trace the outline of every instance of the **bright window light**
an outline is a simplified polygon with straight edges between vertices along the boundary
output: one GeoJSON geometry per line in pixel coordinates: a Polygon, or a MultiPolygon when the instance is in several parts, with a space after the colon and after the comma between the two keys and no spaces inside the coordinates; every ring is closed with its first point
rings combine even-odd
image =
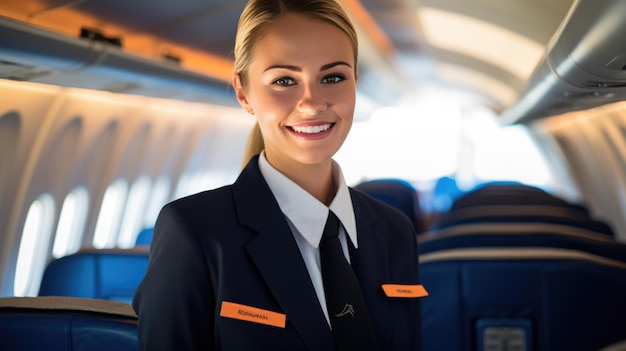
{"type": "Polygon", "coordinates": [[[80,248],[81,239],[81,235],[83,231],[86,220],[88,205],[88,195],[85,187],[78,187],[67,195],[63,203],[53,246],[53,256],[56,258],[62,257],[75,252],[80,248]]]}
{"type": "Polygon", "coordinates": [[[192,180],[192,175],[186,172],[181,175],[177,184],[174,196],[175,199],[177,199],[191,194],[192,180]]]}
{"type": "Polygon", "coordinates": [[[142,222],[141,220],[146,207],[146,202],[150,192],[151,182],[149,178],[145,176],[142,176],[137,179],[130,189],[126,207],[125,209],[120,231],[118,238],[118,246],[122,248],[128,248],[133,247],[137,236],[142,228],[142,222]]]}
{"type": "Polygon", "coordinates": [[[14,284],[14,296],[36,296],[39,288],[39,284],[48,258],[48,248],[52,231],[52,227],[54,214],[54,202],[52,197],[47,194],[43,194],[36,200],[31,205],[27,213],[18,253],[14,284]]]}
{"type": "Polygon", "coordinates": [[[444,101],[435,95],[428,96],[425,102],[416,102],[412,108],[387,108],[377,110],[369,120],[354,123],[348,138],[335,157],[341,166],[347,183],[352,186],[366,179],[394,177],[402,178],[419,187],[434,183],[443,176],[454,176],[464,190],[484,181],[497,180],[516,181],[546,188],[552,187],[553,178],[546,161],[526,129],[521,126],[502,127],[497,122],[495,113],[487,108],[467,105],[457,106],[449,103],[450,97],[449,93],[444,101]]]}
{"type": "Polygon", "coordinates": [[[346,141],[335,157],[341,166],[348,184],[355,184],[367,178],[399,177],[412,182],[435,179],[442,175],[453,173],[456,169],[460,130],[460,114],[458,109],[445,104],[437,105],[431,102],[412,108],[386,108],[377,110],[367,122],[355,122],[346,141]]]}
{"type": "Polygon", "coordinates": [[[467,131],[471,139],[471,145],[466,145],[473,150],[473,158],[474,162],[473,169],[476,182],[498,180],[515,181],[545,188],[552,188],[552,175],[546,161],[525,127],[517,125],[501,127],[495,121],[496,116],[489,116],[484,113],[474,115],[467,131]]]}
{"type": "Polygon", "coordinates": [[[107,189],[104,195],[97,222],[94,237],[92,242],[94,247],[99,249],[113,247],[115,244],[118,230],[126,199],[128,188],[126,181],[120,179],[111,184],[107,189]]]}
{"type": "Polygon", "coordinates": [[[161,208],[169,200],[170,184],[169,178],[164,176],[160,176],[156,181],[151,192],[144,218],[142,226],[144,227],[152,227],[155,225],[156,219],[161,208]]]}

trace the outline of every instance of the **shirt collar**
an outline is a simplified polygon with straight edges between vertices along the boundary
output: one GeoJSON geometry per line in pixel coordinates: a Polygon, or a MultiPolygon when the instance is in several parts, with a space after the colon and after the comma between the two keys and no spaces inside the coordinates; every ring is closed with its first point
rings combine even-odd
{"type": "Polygon", "coordinates": [[[260,170],[278,203],[282,211],[306,240],[315,248],[319,246],[329,209],[333,211],[342,223],[347,235],[356,249],[358,248],[355,216],[349,191],[339,164],[333,160],[333,176],[338,186],[338,190],[329,207],[325,205],[270,165],[265,156],[265,152],[263,150],[258,160],[260,170]]]}

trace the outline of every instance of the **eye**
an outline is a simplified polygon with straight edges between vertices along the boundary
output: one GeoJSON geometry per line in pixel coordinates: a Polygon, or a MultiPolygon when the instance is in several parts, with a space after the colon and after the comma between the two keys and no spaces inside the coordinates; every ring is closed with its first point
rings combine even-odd
{"type": "Polygon", "coordinates": [[[339,83],[345,79],[344,75],[334,74],[325,77],[322,79],[322,83],[331,84],[335,84],[339,83]]]}
{"type": "Polygon", "coordinates": [[[286,77],[282,77],[278,79],[277,79],[271,83],[273,84],[281,86],[287,86],[294,85],[295,83],[295,82],[292,78],[286,77]]]}

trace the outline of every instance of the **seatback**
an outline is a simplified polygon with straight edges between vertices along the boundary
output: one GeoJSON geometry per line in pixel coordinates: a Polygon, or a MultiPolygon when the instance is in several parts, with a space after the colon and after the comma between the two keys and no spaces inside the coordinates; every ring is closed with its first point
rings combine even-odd
{"type": "Polygon", "coordinates": [[[481,206],[448,212],[441,215],[438,221],[430,226],[429,230],[436,230],[465,224],[486,223],[547,223],[568,225],[573,227],[585,229],[604,234],[611,237],[615,236],[613,229],[605,222],[586,217],[562,207],[546,206],[539,205],[533,206],[529,205],[521,206],[501,205],[503,206],[481,206]]]}
{"type": "Polygon", "coordinates": [[[458,351],[489,350],[596,350],[626,338],[626,264],[580,251],[539,247],[531,248],[494,247],[453,249],[434,252],[420,256],[420,279],[430,295],[422,300],[423,350],[454,350],[458,351]]]}
{"type": "Polygon", "coordinates": [[[354,188],[363,192],[400,210],[411,220],[415,227],[418,233],[425,231],[423,215],[420,206],[418,192],[411,184],[404,180],[392,178],[394,179],[378,179],[366,181],[357,184],[354,188]]]}
{"type": "Polygon", "coordinates": [[[0,349],[15,351],[94,351],[101,350],[138,351],[137,334],[137,318],[130,305],[114,301],[61,297],[6,297],[0,299],[0,349]]]}
{"type": "Polygon", "coordinates": [[[135,246],[150,246],[152,238],[153,232],[154,227],[149,227],[141,230],[138,235],[136,239],[135,246]]]}
{"type": "Polygon", "coordinates": [[[488,183],[466,193],[455,200],[451,207],[451,211],[477,206],[494,205],[541,205],[558,206],[571,209],[573,211],[577,211],[582,214],[588,216],[588,211],[586,207],[582,205],[569,202],[561,198],[551,194],[541,189],[528,185],[516,183],[500,183],[495,182],[488,183]]]}
{"type": "Polygon", "coordinates": [[[131,303],[134,293],[146,272],[148,261],[148,247],[138,247],[131,249],[97,249],[83,250],[71,255],[54,260],[45,268],[39,292],[39,296],[66,296],[114,300],[131,303]]]}
{"type": "Polygon", "coordinates": [[[502,246],[511,247],[547,247],[579,250],[604,257],[626,262],[626,243],[620,242],[608,235],[581,228],[561,224],[526,222],[507,222],[501,223],[494,222],[490,223],[471,223],[452,226],[438,230],[429,230],[418,237],[420,255],[438,251],[461,248],[498,247],[502,246]]]}
{"type": "Polygon", "coordinates": [[[465,193],[458,186],[456,179],[452,177],[448,176],[441,176],[436,182],[433,188],[431,200],[433,207],[435,211],[440,212],[447,211],[450,207],[453,202],[459,197],[465,193]]]}

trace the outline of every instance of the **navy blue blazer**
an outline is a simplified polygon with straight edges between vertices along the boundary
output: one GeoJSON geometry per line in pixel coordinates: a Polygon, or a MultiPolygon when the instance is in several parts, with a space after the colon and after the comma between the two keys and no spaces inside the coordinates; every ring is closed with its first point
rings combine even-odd
{"type": "MultiPolygon", "coordinates": [[[[160,213],[155,227],[147,272],[134,297],[133,306],[139,317],[138,335],[141,350],[334,350],[333,337],[318,300],[304,262],[287,221],[259,169],[257,157],[253,157],[234,184],[177,200],[165,206],[160,213]],[[238,313],[252,321],[220,315],[225,304],[233,304],[259,309],[261,314],[250,313],[246,307],[238,313]],[[266,324],[264,310],[285,318],[284,325],[266,324]]],[[[354,189],[350,189],[356,219],[359,249],[350,248],[351,261],[363,291],[381,350],[421,350],[419,298],[402,298],[386,297],[381,284],[418,284],[418,255],[416,233],[409,219],[399,211],[354,189]]]]}

